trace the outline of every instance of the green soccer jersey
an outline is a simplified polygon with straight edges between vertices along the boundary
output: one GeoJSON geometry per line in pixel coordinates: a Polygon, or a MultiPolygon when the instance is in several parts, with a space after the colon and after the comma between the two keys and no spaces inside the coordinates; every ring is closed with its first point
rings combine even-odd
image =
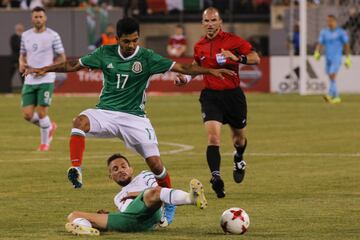
{"type": "Polygon", "coordinates": [[[145,111],[144,110],[146,99],[146,94],[145,92],[149,84],[150,77],[155,74],[162,73],[170,70],[175,62],[171,60],[163,57],[153,52],[152,50],[140,47],[137,47],[133,55],[125,58],[121,53],[118,45],[109,45],[100,47],[93,52],[83,57],[79,60],[81,65],[93,69],[97,68],[102,70],[104,76],[103,87],[100,96],[100,102],[95,106],[99,109],[109,110],[123,112],[140,116],[145,116],[145,111]]]}

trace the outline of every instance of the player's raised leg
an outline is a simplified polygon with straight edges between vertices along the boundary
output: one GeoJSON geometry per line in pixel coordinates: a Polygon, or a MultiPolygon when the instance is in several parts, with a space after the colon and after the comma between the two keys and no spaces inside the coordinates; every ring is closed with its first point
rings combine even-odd
{"type": "Polygon", "coordinates": [[[81,166],[83,158],[83,154],[85,149],[85,134],[89,131],[90,127],[90,122],[88,117],[84,115],[79,115],[74,119],[73,123],[73,127],[71,131],[70,142],[70,154],[71,166],[68,170],[68,177],[69,181],[73,184],[74,188],[81,188],[83,183],[82,182],[82,175],[81,166]]]}
{"type": "Polygon", "coordinates": [[[190,181],[190,191],[186,192],[182,190],[170,188],[166,188],[158,187],[145,190],[144,195],[144,201],[147,207],[153,208],[152,207],[156,208],[160,207],[162,202],[164,203],[178,206],[183,205],[194,205],[201,209],[207,208],[207,201],[205,195],[203,186],[201,182],[195,178],[190,181]]]}

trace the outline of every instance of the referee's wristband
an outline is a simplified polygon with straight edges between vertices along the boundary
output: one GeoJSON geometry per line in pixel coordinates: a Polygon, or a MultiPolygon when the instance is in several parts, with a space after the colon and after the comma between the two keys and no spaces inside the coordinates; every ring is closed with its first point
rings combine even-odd
{"type": "Polygon", "coordinates": [[[239,58],[238,62],[242,64],[247,64],[247,62],[248,60],[246,55],[240,55],[239,58]]]}

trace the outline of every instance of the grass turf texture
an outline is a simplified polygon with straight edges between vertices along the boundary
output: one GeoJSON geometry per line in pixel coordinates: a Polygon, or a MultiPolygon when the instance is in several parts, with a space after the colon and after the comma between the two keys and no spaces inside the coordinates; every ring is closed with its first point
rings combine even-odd
{"type": "MultiPolygon", "coordinates": [[[[201,119],[198,95],[149,97],[147,110],[158,137],[163,161],[170,172],[174,187],[187,190],[190,179],[195,177],[203,182],[209,203],[208,208],[202,211],[190,206],[178,207],[175,221],[169,228],[143,233],[104,233],[100,239],[305,239],[360,239],[360,152],[359,148],[360,120],[360,95],[343,95],[343,103],[336,105],[328,105],[318,96],[248,94],[248,147],[245,155],[248,165],[245,181],[239,185],[232,181],[232,145],[228,126],[223,126],[222,139],[222,175],[225,181],[226,198],[217,200],[208,182],[210,177],[205,158],[206,138],[201,119]],[[222,212],[229,207],[242,207],[249,213],[251,223],[249,230],[244,236],[224,235],[219,225],[219,219],[222,212]],[[178,151],[187,146],[178,146],[173,143],[187,145],[188,150],[178,151]]],[[[56,121],[59,127],[49,152],[41,153],[36,151],[39,141],[39,129],[23,120],[19,105],[21,97],[0,95],[0,153],[0,213],[0,239],[75,239],[64,228],[67,214],[74,210],[93,211],[100,209],[115,210],[113,199],[119,188],[107,178],[106,159],[111,153],[120,152],[128,156],[137,173],[147,167],[142,159],[126,149],[118,139],[87,139],[83,168],[84,187],[79,190],[72,189],[65,173],[70,164],[68,157],[68,139],[71,127],[71,120],[84,109],[95,106],[98,97],[73,97],[55,96],[50,112],[51,119],[56,121]]]]}

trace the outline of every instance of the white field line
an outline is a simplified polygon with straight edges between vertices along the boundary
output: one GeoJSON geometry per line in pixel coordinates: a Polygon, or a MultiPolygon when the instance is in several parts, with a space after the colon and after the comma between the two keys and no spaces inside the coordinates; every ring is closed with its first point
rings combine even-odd
{"type": "MultiPolygon", "coordinates": [[[[360,152],[356,153],[289,153],[291,152],[285,153],[255,153],[249,152],[251,153],[246,153],[243,155],[248,156],[254,156],[273,157],[360,157],[360,152]]],[[[204,153],[197,153],[189,152],[183,154],[190,155],[205,155],[205,151],[204,153]]],[[[228,152],[226,153],[221,153],[221,155],[228,156],[233,156],[233,153],[228,152]]]]}
{"type": "MultiPolygon", "coordinates": [[[[310,157],[308,158],[315,157],[323,157],[346,158],[360,158],[360,153],[246,153],[245,156],[271,157],[310,157]]],[[[185,152],[194,148],[188,145],[184,145],[188,147],[185,147],[174,150],[168,151],[163,151],[160,155],[174,155],[180,153],[184,155],[191,156],[205,156],[205,153],[185,152]]],[[[47,158],[37,158],[34,156],[33,158],[29,158],[17,159],[16,162],[28,162],[47,161],[60,159],[64,159],[59,157],[47,158]]],[[[86,159],[93,159],[104,158],[104,155],[109,154],[105,151],[102,155],[98,154],[96,155],[86,156],[86,159]]],[[[232,156],[234,153],[222,153],[223,156],[232,156]]],[[[126,155],[130,157],[135,156],[139,156],[138,154],[132,153],[126,155]]],[[[183,144],[169,143],[167,144],[172,146],[179,145],[183,144]]],[[[6,160],[0,159],[0,163],[5,162],[10,162],[10,160],[6,160]]],[[[166,145],[166,142],[162,142],[161,144],[166,145]]],[[[39,152],[38,155],[43,154],[39,152]]],[[[99,153],[101,152],[96,152],[99,153]]]]}
{"type": "MultiPolygon", "coordinates": [[[[163,151],[159,154],[164,155],[171,155],[180,153],[191,150],[195,147],[194,146],[177,143],[169,142],[159,142],[159,145],[166,145],[176,147],[176,149],[165,151],[163,151]]],[[[30,162],[35,161],[33,162],[40,161],[46,161],[58,159],[59,158],[36,158],[36,156],[33,157],[35,158],[27,158],[17,159],[16,162],[30,162]]],[[[105,156],[103,155],[98,155],[100,154],[96,155],[86,156],[87,159],[91,159],[102,158],[105,156]]],[[[121,140],[117,139],[109,139],[106,141],[121,143],[121,140]]],[[[43,153],[40,152],[34,151],[31,152],[25,151],[23,152],[34,153],[38,155],[43,153]]],[[[68,140],[68,138],[62,137],[57,137],[56,139],[64,140],[68,140]]],[[[134,153],[132,154],[127,154],[127,156],[137,156],[139,155],[134,153]]],[[[6,160],[0,159],[0,163],[3,162],[9,162],[9,160],[6,160]]],[[[91,138],[91,140],[89,141],[99,140],[101,141],[102,139],[91,138]]],[[[26,138],[33,138],[30,136],[26,138]]],[[[97,153],[101,153],[99,152],[97,151],[97,153]]],[[[104,154],[106,154],[105,151],[104,154]]],[[[106,153],[109,154],[111,153],[106,153]]]]}
{"type": "MultiPolygon", "coordinates": [[[[360,152],[350,153],[294,153],[288,152],[272,153],[247,152],[244,156],[274,157],[330,157],[343,158],[345,157],[356,158],[360,157],[360,152]]],[[[189,156],[204,156],[206,152],[191,152],[195,147],[191,145],[169,142],[159,142],[159,145],[166,145],[176,147],[176,149],[165,151],[161,151],[161,155],[174,155],[180,153],[189,156]]],[[[18,162],[25,162],[48,161],[52,160],[61,159],[59,157],[49,158],[36,158],[35,156],[32,158],[24,158],[15,160],[18,162]]],[[[102,158],[109,153],[105,152],[97,151],[97,155],[86,156],[86,159],[91,159],[102,158]]],[[[114,138],[105,140],[105,141],[110,142],[122,143],[122,141],[114,138]]],[[[104,141],[103,139],[97,138],[88,138],[88,140],[93,141],[104,141]]],[[[233,154],[231,151],[226,153],[222,153],[223,156],[232,156],[233,154]]],[[[57,137],[56,140],[68,140],[68,137],[57,137]]],[[[34,151],[33,152],[23,151],[29,153],[35,153],[37,156],[43,153],[34,151]]],[[[21,138],[39,138],[34,136],[25,136],[21,138]]],[[[127,156],[138,156],[138,154],[133,153],[131,154],[127,154],[127,156]]],[[[0,159],[0,163],[3,162],[9,162],[9,160],[0,159]]]]}

